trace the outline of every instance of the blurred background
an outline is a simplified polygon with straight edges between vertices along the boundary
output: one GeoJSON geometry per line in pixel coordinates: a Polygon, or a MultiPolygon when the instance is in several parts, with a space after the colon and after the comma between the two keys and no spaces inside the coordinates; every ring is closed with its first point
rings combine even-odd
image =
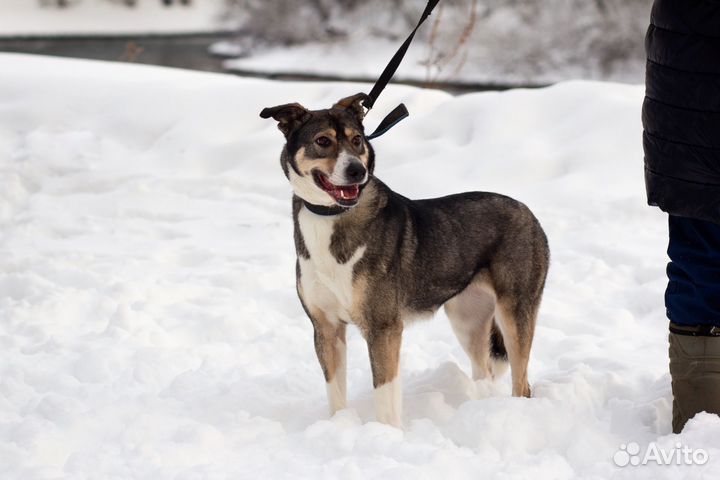
{"type": "MultiPolygon", "coordinates": [[[[427,0],[0,0],[0,51],[31,53],[161,65],[279,79],[333,79],[374,81],[419,18],[427,0]]],[[[422,28],[394,80],[401,82],[458,91],[509,88],[520,86],[541,86],[568,79],[588,79],[642,84],[644,72],[643,40],[653,0],[443,0],[422,28]]]]}

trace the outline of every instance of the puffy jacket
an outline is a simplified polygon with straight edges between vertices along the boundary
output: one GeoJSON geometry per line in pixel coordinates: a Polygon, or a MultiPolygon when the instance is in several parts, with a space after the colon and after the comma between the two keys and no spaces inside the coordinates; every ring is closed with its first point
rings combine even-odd
{"type": "Polygon", "coordinates": [[[655,0],[645,43],[647,56],[646,77],[646,96],[643,104],[642,119],[644,128],[643,141],[645,157],[645,175],[648,203],[672,214],[720,223],[720,0],[655,0]]]}

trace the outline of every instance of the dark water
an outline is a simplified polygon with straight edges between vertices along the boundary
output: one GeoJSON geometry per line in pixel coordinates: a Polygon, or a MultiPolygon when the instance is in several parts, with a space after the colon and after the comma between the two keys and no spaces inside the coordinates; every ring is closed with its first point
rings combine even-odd
{"type": "MultiPolygon", "coordinates": [[[[393,83],[443,90],[456,95],[473,92],[486,91],[499,91],[517,88],[541,88],[547,86],[547,84],[516,84],[494,83],[476,83],[454,82],[442,81],[444,82],[426,82],[414,80],[395,80],[394,78],[393,83]]],[[[242,76],[264,78],[276,80],[295,81],[343,81],[373,83],[375,79],[341,76],[289,73],[267,73],[236,70],[228,73],[233,73],[242,76]]]]}
{"type": "MultiPolygon", "coordinates": [[[[229,33],[211,34],[164,35],[140,36],[66,36],[35,38],[0,38],[0,52],[10,52],[113,61],[139,63],[214,72],[219,72],[279,80],[306,81],[351,81],[368,82],[374,79],[293,74],[248,72],[223,70],[222,64],[225,57],[215,56],[209,53],[209,48],[213,43],[223,40],[231,40],[235,34],[229,33]]],[[[456,94],[476,91],[499,90],[522,87],[531,88],[544,85],[513,85],[498,83],[475,84],[446,82],[429,84],[423,82],[407,81],[396,81],[404,84],[441,89],[456,94]]]]}
{"type": "Polygon", "coordinates": [[[92,37],[88,36],[29,38],[0,38],[0,51],[103,60],[140,63],[215,72],[222,72],[222,58],[211,55],[208,51],[209,46],[218,41],[232,38],[232,34],[193,34],[185,35],[92,37]]]}

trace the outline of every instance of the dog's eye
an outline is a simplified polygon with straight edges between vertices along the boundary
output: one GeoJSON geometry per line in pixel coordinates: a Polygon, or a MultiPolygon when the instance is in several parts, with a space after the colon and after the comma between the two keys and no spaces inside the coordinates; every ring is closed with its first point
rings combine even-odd
{"type": "Polygon", "coordinates": [[[362,140],[361,136],[357,135],[354,137],[353,137],[351,141],[353,145],[357,147],[361,145],[362,141],[362,140]]]}
{"type": "Polygon", "coordinates": [[[319,146],[323,148],[325,148],[329,147],[332,143],[330,139],[325,136],[321,136],[316,139],[315,138],[315,143],[319,146]]]}

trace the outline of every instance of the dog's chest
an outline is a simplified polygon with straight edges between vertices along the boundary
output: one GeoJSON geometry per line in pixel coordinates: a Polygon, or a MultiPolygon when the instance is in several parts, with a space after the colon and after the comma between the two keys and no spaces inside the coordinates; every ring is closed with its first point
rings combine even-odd
{"type": "Polygon", "coordinates": [[[358,247],[351,255],[348,261],[340,264],[330,252],[330,244],[334,229],[334,218],[330,216],[320,216],[303,209],[298,214],[298,222],[305,246],[310,255],[309,259],[299,257],[300,271],[300,283],[302,291],[303,300],[309,308],[322,310],[329,319],[334,322],[341,320],[348,322],[353,322],[353,306],[358,292],[354,292],[353,285],[353,270],[355,265],[362,257],[365,251],[365,246],[358,247]]]}

